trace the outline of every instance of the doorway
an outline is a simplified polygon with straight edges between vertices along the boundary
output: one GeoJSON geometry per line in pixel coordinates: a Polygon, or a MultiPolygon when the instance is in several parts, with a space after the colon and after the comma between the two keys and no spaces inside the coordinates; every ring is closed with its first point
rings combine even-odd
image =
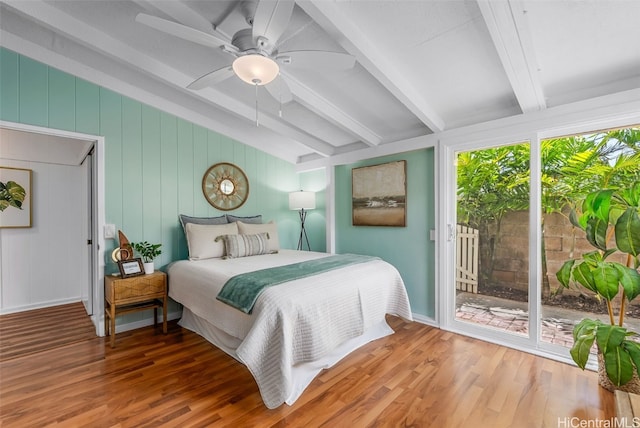
{"type": "Polygon", "coordinates": [[[82,301],[98,335],[104,335],[102,282],[104,269],[103,254],[103,239],[98,232],[104,228],[104,139],[96,136],[8,122],[0,121],[2,163],[33,170],[32,192],[34,221],[31,228],[17,229],[2,229],[2,245],[5,250],[11,245],[12,251],[2,251],[2,277],[0,281],[0,312],[5,314],[78,301],[82,301]]]}

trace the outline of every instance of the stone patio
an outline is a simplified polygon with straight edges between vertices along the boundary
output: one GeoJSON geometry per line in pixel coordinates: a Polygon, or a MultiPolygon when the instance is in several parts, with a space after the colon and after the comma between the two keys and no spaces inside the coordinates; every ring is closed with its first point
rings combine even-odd
{"type": "MultiPolygon", "coordinates": [[[[456,302],[456,318],[461,320],[484,325],[516,334],[527,335],[528,331],[528,320],[527,303],[489,296],[464,292],[458,292],[456,302]]],[[[583,318],[597,318],[608,323],[608,315],[594,314],[552,306],[542,306],[542,316],[541,335],[544,342],[556,344],[569,348],[573,345],[572,331],[576,323],[583,318]]],[[[627,318],[624,326],[640,332],[640,320],[627,318]]]]}

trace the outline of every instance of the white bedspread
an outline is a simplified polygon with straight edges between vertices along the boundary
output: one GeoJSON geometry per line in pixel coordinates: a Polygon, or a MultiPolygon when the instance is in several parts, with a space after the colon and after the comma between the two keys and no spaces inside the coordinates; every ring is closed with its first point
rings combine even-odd
{"type": "Polygon", "coordinates": [[[216,295],[228,278],[240,273],[327,256],[323,253],[283,250],[277,254],[222,260],[182,261],[172,264],[169,269],[169,296],[186,307],[196,315],[231,336],[240,340],[234,356],[247,366],[256,380],[265,405],[269,408],[277,408],[291,396],[294,383],[293,368],[297,365],[320,359],[348,340],[362,335],[370,328],[384,322],[385,314],[397,315],[408,320],[412,319],[409,302],[403,282],[397,270],[387,262],[376,260],[322,273],[313,277],[292,281],[266,289],[258,299],[251,314],[246,314],[217,300],[216,295]]]}

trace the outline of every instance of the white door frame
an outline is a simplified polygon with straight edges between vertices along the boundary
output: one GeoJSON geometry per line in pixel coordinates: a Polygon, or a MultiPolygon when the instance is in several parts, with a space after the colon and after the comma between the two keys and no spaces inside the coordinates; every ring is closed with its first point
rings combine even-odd
{"type": "Polygon", "coordinates": [[[103,233],[105,221],[105,205],[104,201],[105,195],[105,141],[104,137],[31,125],[4,121],[0,121],[0,127],[13,130],[22,131],[92,142],[94,153],[92,165],[93,206],[92,211],[92,234],[91,239],[93,244],[91,247],[93,264],[92,269],[92,276],[91,293],[93,302],[93,314],[91,318],[98,336],[104,336],[104,289],[103,285],[105,264],[104,259],[104,250],[105,246],[103,233]]]}
{"type": "Polygon", "coordinates": [[[503,127],[475,129],[471,132],[461,132],[457,135],[441,139],[438,153],[439,197],[438,212],[438,252],[439,256],[437,273],[438,301],[438,322],[441,328],[502,345],[573,364],[567,349],[538,341],[540,322],[540,300],[538,294],[541,274],[541,203],[539,169],[540,171],[539,141],[548,138],[640,124],[640,103],[635,101],[629,105],[600,106],[580,113],[568,113],[527,121],[522,117],[503,127]],[[447,225],[456,225],[456,179],[455,152],[512,144],[528,141],[532,151],[530,168],[532,172],[530,203],[529,281],[536,286],[529,286],[530,315],[529,320],[529,337],[506,336],[501,332],[493,332],[481,327],[455,320],[455,239],[450,239],[447,225]]]}

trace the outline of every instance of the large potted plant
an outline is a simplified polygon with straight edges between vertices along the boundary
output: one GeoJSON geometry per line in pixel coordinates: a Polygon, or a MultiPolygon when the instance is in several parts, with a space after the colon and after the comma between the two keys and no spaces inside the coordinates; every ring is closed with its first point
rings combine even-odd
{"type": "Polygon", "coordinates": [[[640,274],[638,270],[640,261],[640,181],[627,188],[619,190],[602,190],[590,193],[582,203],[582,214],[578,216],[574,211],[570,217],[573,224],[585,232],[586,238],[596,250],[584,254],[581,259],[566,261],[556,275],[562,286],[567,287],[571,284],[577,284],[594,293],[597,298],[606,301],[608,313],[608,322],[592,319],[584,319],[575,326],[573,332],[574,344],[570,351],[572,358],[580,368],[584,369],[595,341],[598,356],[600,385],[610,390],[619,389],[638,392],[640,388],[637,373],[640,368],[640,343],[632,339],[639,334],[625,328],[624,321],[626,304],[640,295],[640,274]],[[612,256],[624,262],[611,261],[612,256]]]}
{"type": "Polygon", "coordinates": [[[160,251],[161,244],[152,244],[146,241],[141,242],[135,242],[131,243],[131,245],[135,251],[139,253],[143,261],[145,272],[146,274],[150,274],[154,272],[154,259],[161,254],[161,249],[160,251]]]}

